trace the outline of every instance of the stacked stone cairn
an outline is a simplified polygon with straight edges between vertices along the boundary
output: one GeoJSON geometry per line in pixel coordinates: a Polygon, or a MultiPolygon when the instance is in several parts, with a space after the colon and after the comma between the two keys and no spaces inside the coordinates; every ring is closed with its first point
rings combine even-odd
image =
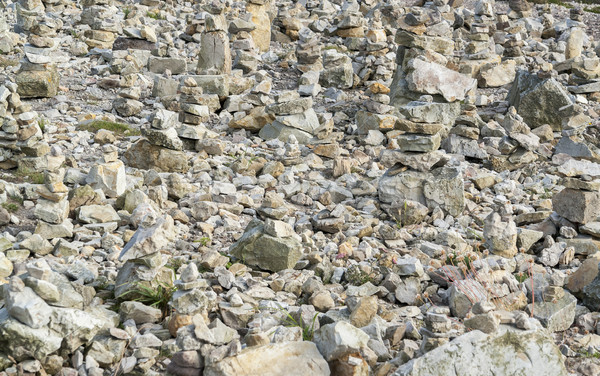
{"type": "Polygon", "coordinates": [[[111,49],[118,33],[122,33],[122,28],[116,17],[118,9],[114,4],[113,0],[86,0],[83,4],[84,8],[81,17],[81,23],[89,25],[91,29],[85,31],[83,40],[90,48],[111,49]]]}
{"type": "Polygon", "coordinates": [[[58,41],[54,38],[62,27],[64,23],[59,19],[43,13],[35,17],[37,22],[28,28],[29,34],[28,39],[29,43],[24,46],[25,56],[21,63],[21,67],[15,79],[19,87],[18,92],[22,98],[47,97],[52,97],[57,95],[60,77],[54,60],[58,47],[58,41]]]}

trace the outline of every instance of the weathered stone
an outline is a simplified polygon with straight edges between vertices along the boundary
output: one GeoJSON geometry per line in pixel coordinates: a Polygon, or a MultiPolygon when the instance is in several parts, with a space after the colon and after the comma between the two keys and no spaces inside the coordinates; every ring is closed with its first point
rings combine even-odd
{"type": "Polygon", "coordinates": [[[60,77],[57,68],[53,65],[49,65],[46,70],[41,70],[21,71],[16,75],[15,80],[18,86],[18,94],[23,98],[35,98],[44,97],[49,98],[57,95],[60,77]]]}
{"type": "Polygon", "coordinates": [[[328,361],[339,359],[346,355],[358,352],[362,348],[366,346],[369,338],[367,334],[348,323],[343,321],[322,326],[315,334],[314,341],[324,358],[328,361]]]}
{"type": "Polygon", "coordinates": [[[593,192],[580,190],[576,190],[571,188],[566,188],[552,197],[553,208],[557,214],[573,222],[585,224],[586,223],[596,221],[600,213],[600,192],[593,192]]]}
{"type": "Polygon", "coordinates": [[[521,373],[541,372],[545,375],[552,376],[566,376],[568,373],[563,362],[561,353],[548,332],[541,329],[526,331],[517,330],[503,325],[497,333],[487,335],[479,331],[472,331],[461,336],[449,343],[439,347],[401,366],[393,375],[398,376],[423,376],[427,375],[450,376],[460,375],[469,376],[492,374],[501,368],[503,373],[514,375],[521,373]]]}
{"type": "Polygon", "coordinates": [[[108,197],[117,197],[124,193],[126,186],[126,180],[125,167],[122,161],[118,161],[95,165],[92,167],[86,179],[86,183],[90,185],[95,189],[101,189],[108,197]]]}
{"type": "Polygon", "coordinates": [[[501,216],[497,212],[493,212],[486,216],[483,234],[488,248],[493,253],[500,256],[509,258],[514,257],[517,253],[517,246],[516,248],[518,234],[516,224],[511,218],[507,222],[502,220],[501,216]]]}
{"type": "Polygon", "coordinates": [[[328,376],[330,372],[328,365],[313,342],[285,342],[247,348],[236,355],[206,366],[203,373],[206,376],[248,376],[260,374],[267,376],[274,376],[283,374],[297,376],[303,375],[328,376]]]}
{"type": "Polygon", "coordinates": [[[168,149],[153,145],[148,140],[140,140],[131,146],[124,154],[124,159],[129,166],[140,169],[153,169],[160,172],[187,172],[189,168],[188,161],[188,157],[185,152],[181,151],[168,149]]]}
{"type": "Polygon", "coordinates": [[[435,63],[415,59],[410,61],[407,66],[409,72],[406,77],[409,89],[421,93],[434,95],[439,94],[443,96],[446,101],[451,102],[464,100],[466,95],[477,86],[477,81],[472,78],[435,63]]]}
{"type": "Polygon", "coordinates": [[[540,321],[545,328],[552,332],[560,331],[564,331],[570,328],[575,319],[577,300],[574,296],[566,292],[564,296],[556,301],[544,302],[546,301],[537,301],[533,304],[527,305],[527,312],[540,321]]]}
{"type": "Polygon", "coordinates": [[[292,269],[300,258],[302,254],[302,245],[295,237],[283,238],[277,238],[265,233],[264,226],[262,222],[255,220],[248,225],[241,238],[229,248],[230,254],[241,260],[245,264],[259,267],[259,268],[276,272],[285,269],[292,269]]]}
{"type": "Polygon", "coordinates": [[[515,107],[526,123],[532,128],[536,128],[545,124],[550,124],[555,131],[562,130],[562,120],[566,115],[560,111],[565,107],[572,104],[572,102],[564,88],[555,79],[542,79],[525,71],[521,70],[516,74],[514,83],[508,95],[508,100],[510,105],[515,107]]]}

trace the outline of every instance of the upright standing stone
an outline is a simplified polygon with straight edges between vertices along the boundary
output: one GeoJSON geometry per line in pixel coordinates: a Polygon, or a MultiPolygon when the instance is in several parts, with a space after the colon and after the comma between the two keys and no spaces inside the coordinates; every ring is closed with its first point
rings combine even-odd
{"type": "Polygon", "coordinates": [[[227,23],[223,14],[223,7],[213,4],[207,7],[209,14],[206,19],[206,28],[201,37],[201,46],[197,70],[198,74],[210,75],[227,74],[231,73],[231,54],[229,44],[229,37],[227,33],[227,23]]]}
{"type": "Polygon", "coordinates": [[[269,51],[271,36],[271,20],[268,13],[270,2],[269,0],[249,0],[246,6],[246,11],[252,15],[252,21],[256,26],[256,28],[250,32],[255,44],[261,53],[269,51]]]}

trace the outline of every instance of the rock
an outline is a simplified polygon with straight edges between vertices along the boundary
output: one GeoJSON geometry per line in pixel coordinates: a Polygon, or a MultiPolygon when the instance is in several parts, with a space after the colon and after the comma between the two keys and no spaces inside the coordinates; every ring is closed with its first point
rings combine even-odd
{"type": "Polygon", "coordinates": [[[117,113],[121,116],[126,117],[133,116],[138,114],[142,111],[143,107],[143,103],[133,99],[123,98],[117,98],[113,103],[113,107],[117,113]]]}
{"type": "Polygon", "coordinates": [[[527,311],[530,315],[533,311],[533,317],[539,320],[545,328],[552,332],[564,331],[571,327],[575,319],[575,310],[577,303],[577,299],[572,295],[567,292],[566,291],[564,296],[556,301],[552,301],[548,302],[544,301],[536,301],[533,306],[531,303],[527,307],[527,311]]]}
{"type": "Polygon", "coordinates": [[[480,87],[498,87],[506,85],[514,81],[516,73],[516,64],[514,60],[507,60],[497,65],[484,65],[479,72],[478,82],[480,87]]]}
{"type": "MultiPolygon", "coordinates": [[[[596,277],[588,284],[583,287],[583,294],[582,292],[583,300],[583,304],[591,310],[596,311],[600,309],[600,279],[597,273],[596,277]]],[[[600,265],[596,264],[597,268],[600,265]]]]}
{"type": "Polygon", "coordinates": [[[520,69],[515,76],[515,80],[508,95],[509,104],[517,109],[518,114],[522,116],[524,120],[532,129],[549,123],[556,132],[562,129],[562,120],[566,115],[560,110],[572,104],[572,102],[565,89],[555,79],[543,79],[535,75],[530,74],[520,69]]]}
{"type": "Polygon", "coordinates": [[[124,159],[128,166],[140,169],[153,169],[160,172],[187,172],[189,168],[188,161],[188,157],[185,152],[163,148],[152,144],[146,140],[140,140],[131,146],[124,154],[124,159]]]}
{"type": "Polygon", "coordinates": [[[592,222],[596,220],[600,214],[600,192],[593,192],[566,188],[552,197],[553,208],[557,214],[573,222],[584,224],[588,222],[592,222]]]}
{"type": "Polygon", "coordinates": [[[342,357],[353,353],[357,353],[360,349],[366,346],[369,338],[368,335],[347,322],[340,321],[340,322],[325,325],[315,332],[314,341],[325,360],[330,361],[342,358],[342,357]]]}
{"type": "Polygon", "coordinates": [[[408,73],[406,77],[409,89],[420,93],[433,95],[438,94],[442,95],[446,101],[451,102],[464,100],[467,93],[473,90],[477,85],[477,81],[467,76],[435,63],[414,59],[407,64],[408,73]]]}
{"type": "Polygon", "coordinates": [[[325,50],[323,54],[323,66],[327,67],[321,72],[319,82],[323,87],[349,88],[353,85],[354,73],[352,66],[352,59],[344,54],[333,50],[325,50]]]}
{"type": "Polygon", "coordinates": [[[171,71],[172,74],[181,74],[186,72],[187,68],[186,59],[163,57],[151,56],[148,60],[148,70],[151,72],[160,74],[164,73],[167,69],[171,71]]]}
{"type": "Polygon", "coordinates": [[[577,296],[579,296],[583,289],[593,281],[597,277],[598,273],[598,266],[600,262],[600,253],[596,253],[587,257],[577,269],[577,270],[569,276],[565,288],[577,296]]]}
{"type": "Polygon", "coordinates": [[[234,356],[226,358],[214,364],[207,365],[204,370],[204,376],[247,376],[259,374],[267,376],[284,374],[289,375],[319,375],[327,376],[331,374],[327,363],[319,353],[315,344],[308,342],[284,342],[252,347],[246,349],[234,356]]]}
{"type": "Polygon", "coordinates": [[[0,279],[5,279],[9,277],[12,274],[13,270],[13,265],[11,261],[6,257],[4,253],[0,252],[0,279]]]}
{"type": "Polygon", "coordinates": [[[81,221],[85,223],[99,223],[116,222],[120,222],[120,218],[119,216],[112,206],[106,205],[87,205],[79,207],[78,218],[81,221]]]}
{"type": "Polygon", "coordinates": [[[567,376],[567,372],[560,351],[548,333],[542,329],[526,331],[522,331],[502,326],[499,332],[487,335],[479,331],[472,331],[461,336],[449,343],[433,350],[420,357],[400,366],[393,375],[398,376],[437,375],[441,376],[460,375],[468,376],[492,374],[500,368],[507,374],[538,372],[551,376],[567,376]]]}
{"type": "MultiPolygon", "coordinates": [[[[24,287],[21,291],[9,291],[6,297],[6,307],[8,314],[21,322],[34,329],[38,329],[47,325],[50,319],[51,309],[33,290],[28,287],[24,287]]],[[[11,287],[13,283],[11,280],[11,287]]]]}
{"type": "Polygon", "coordinates": [[[15,80],[18,86],[18,94],[23,98],[38,98],[42,97],[49,98],[56,96],[58,91],[60,76],[56,67],[50,64],[45,70],[32,70],[24,71],[22,70],[16,75],[15,80]]]}
{"type": "Polygon", "coordinates": [[[266,233],[265,226],[262,222],[255,220],[250,223],[246,228],[241,238],[229,248],[229,253],[239,259],[245,264],[276,272],[285,269],[292,269],[301,257],[302,253],[302,245],[295,237],[279,238],[270,235],[266,233]]]}
{"type": "Polygon", "coordinates": [[[449,167],[443,167],[432,171],[432,178],[425,181],[423,187],[423,192],[426,199],[427,206],[431,209],[439,207],[451,215],[456,217],[462,214],[465,205],[464,200],[464,186],[462,176],[460,169],[449,167]]]}
{"type": "Polygon", "coordinates": [[[514,257],[517,253],[517,246],[516,248],[518,234],[515,222],[511,219],[507,221],[503,221],[500,215],[495,212],[493,212],[486,217],[483,234],[486,241],[486,244],[492,253],[500,256],[509,258],[514,257]]]}
{"type": "Polygon", "coordinates": [[[136,259],[158,252],[165,247],[171,241],[175,238],[174,222],[172,217],[166,215],[157,219],[155,223],[147,227],[140,226],[122,250],[119,258],[124,261],[136,259]]]}
{"type": "Polygon", "coordinates": [[[160,321],[162,317],[162,312],[158,309],[151,307],[145,305],[139,302],[133,301],[125,301],[120,306],[120,311],[121,317],[123,321],[130,319],[134,320],[136,324],[155,323],[160,321]]]}
{"type": "Polygon", "coordinates": [[[96,165],[92,167],[86,179],[86,183],[90,185],[94,189],[101,189],[108,197],[115,197],[119,196],[125,192],[126,184],[126,180],[125,167],[122,161],[117,161],[96,165]]]}
{"type": "Polygon", "coordinates": [[[581,56],[582,51],[584,42],[585,32],[580,28],[576,27],[572,28],[570,32],[566,42],[565,57],[566,59],[570,59],[575,58],[581,56]]]}

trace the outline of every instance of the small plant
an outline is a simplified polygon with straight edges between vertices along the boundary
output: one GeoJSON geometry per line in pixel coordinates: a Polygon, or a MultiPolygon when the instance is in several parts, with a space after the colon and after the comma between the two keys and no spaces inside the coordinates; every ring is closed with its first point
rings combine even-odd
{"type": "Polygon", "coordinates": [[[344,276],[347,282],[352,285],[359,286],[372,281],[372,276],[368,273],[363,270],[357,265],[352,265],[345,272],[344,276]]]}
{"type": "Polygon", "coordinates": [[[524,272],[518,272],[520,273],[516,273],[515,276],[516,280],[520,283],[522,283],[528,279],[529,277],[528,275],[523,273],[524,272]]]}
{"type": "Polygon", "coordinates": [[[588,12],[599,14],[600,14],[600,6],[595,6],[597,7],[586,7],[584,10],[588,12]]]}
{"type": "Polygon", "coordinates": [[[171,258],[167,263],[165,266],[171,269],[175,272],[176,274],[179,269],[184,263],[185,262],[183,258],[171,258]]]}
{"type": "Polygon", "coordinates": [[[146,14],[147,17],[158,20],[161,20],[165,19],[164,17],[160,15],[159,11],[155,11],[155,12],[148,11],[146,14]]]}
{"type": "Polygon", "coordinates": [[[149,306],[157,308],[161,310],[163,318],[167,317],[169,315],[170,311],[169,303],[177,288],[173,283],[156,282],[157,286],[154,288],[145,284],[138,282],[132,290],[125,293],[126,294],[132,293],[140,296],[134,300],[149,306]]]}
{"type": "Polygon", "coordinates": [[[79,125],[79,129],[88,131],[94,133],[101,129],[109,130],[118,135],[125,136],[136,136],[142,133],[137,129],[133,128],[126,124],[121,123],[102,120],[96,120],[89,123],[79,125]]]}
{"type": "Polygon", "coordinates": [[[285,315],[283,322],[283,325],[287,327],[299,327],[302,331],[302,337],[304,341],[312,341],[314,337],[315,326],[318,316],[318,312],[314,315],[311,321],[310,325],[304,325],[301,319],[298,321],[291,315],[289,311],[283,308],[269,308],[267,309],[283,312],[285,315]]]}
{"type": "Polygon", "coordinates": [[[579,353],[580,356],[584,358],[593,358],[600,359],[600,352],[593,352],[589,351],[586,349],[582,349],[579,353]]]}
{"type": "Polygon", "coordinates": [[[19,207],[18,205],[12,202],[6,202],[1,204],[2,207],[9,212],[13,213],[17,211],[18,211],[19,207]]]}
{"type": "Polygon", "coordinates": [[[130,9],[132,8],[126,7],[123,9],[124,15],[124,19],[128,19],[128,17],[132,10],[130,9]]]}
{"type": "Polygon", "coordinates": [[[40,118],[38,121],[38,125],[40,129],[44,134],[45,132],[46,122],[45,118],[40,118]]]}
{"type": "Polygon", "coordinates": [[[44,173],[32,170],[26,167],[21,167],[13,174],[17,177],[23,180],[23,181],[35,184],[44,184],[44,173]]]}
{"type": "Polygon", "coordinates": [[[71,29],[70,31],[71,35],[74,39],[78,39],[79,38],[79,34],[78,33],[75,29],[71,29]]]}

